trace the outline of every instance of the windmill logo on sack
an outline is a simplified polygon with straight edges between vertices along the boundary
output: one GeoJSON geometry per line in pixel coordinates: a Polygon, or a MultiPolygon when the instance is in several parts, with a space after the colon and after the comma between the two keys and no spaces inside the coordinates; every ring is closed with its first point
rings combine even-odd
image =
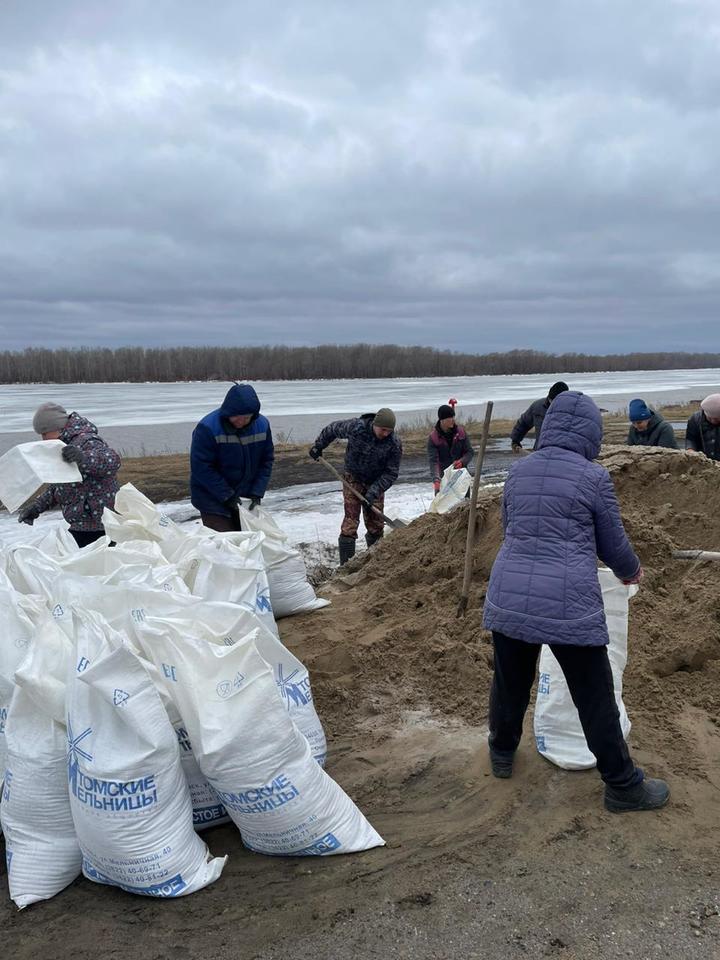
{"type": "Polygon", "coordinates": [[[264,613],[268,613],[272,614],[272,607],[269,593],[269,585],[263,588],[258,585],[256,597],[256,606],[258,613],[262,614],[264,613]]]}
{"type": "Polygon", "coordinates": [[[298,667],[285,677],[282,664],[278,664],[276,683],[282,697],[286,701],[288,710],[295,706],[305,706],[312,700],[312,696],[310,687],[309,676],[298,667]],[[301,679],[295,681],[299,674],[301,679]]]}
{"type": "Polygon", "coordinates": [[[78,782],[78,774],[79,758],[92,762],[92,755],[80,745],[92,734],[92,728],[88,727],[77,736],[74,735],[72,724],[68,722],[67,732],[68,748],[67,756],[68,776],[68,780],[70,788],[74,795],[77,796],[78,782]]]}

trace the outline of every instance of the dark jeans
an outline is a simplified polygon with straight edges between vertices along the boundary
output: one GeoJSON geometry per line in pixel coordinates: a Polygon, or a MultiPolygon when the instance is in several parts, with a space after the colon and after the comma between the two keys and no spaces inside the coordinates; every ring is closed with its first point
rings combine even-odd
{"type": "MultiPolygon", "coordinates": [[[[577,710],[589,749],[594,755],[603,781],[613,787],[622,789],[634,786],[642,780],[642,773],[633,763],[623,736],[614,692],[612,674],[606,646],[579,646],[563,644],[550,644],[550,648],[561,667],[577,710]]],[[[524,718],[535,678],[541,645],[520,641],[493,631],[494,651],[494,675],[490,698],[489,745],[493,752],[511,758],[520,743],[524,718]]]]}
{"type": "Polygon", "coordinates": [[[217,532],[235,532],[241,530],[239,512],[235,510],[232,517],[227,517],[219,515],[201,513],[201,521],[203,525],[217,532]]]}
{"type": "Polygon", "coordinates": [[[82,548],[95,542],[106,535],[104,529],[93,531],[80,531],[70,529],[70,533],[75,540],[79,548],[82,548]]]}

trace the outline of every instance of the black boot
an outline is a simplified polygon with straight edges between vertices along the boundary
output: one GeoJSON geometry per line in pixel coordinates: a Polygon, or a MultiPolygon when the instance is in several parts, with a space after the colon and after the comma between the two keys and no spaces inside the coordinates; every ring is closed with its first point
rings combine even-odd
{"type": "Polygon", "coordinates": [[[383,532],[375,534],[366,533],[365,537],[367,546],[369,548],[371,547],[383,537],[383,532]]]}
{"type": "Polygon", "coordinates": [[[341,535],[338,540],[340,563],[341,566],[351,559],[352,559],[355,554],[356,542],[355,538],[341,535]]]}
{"type": "Polygon", "coordinates": [[[670,793],[667,783],[659,779],[646,779],[635,786],[628,788],[620,789],[606,785],[604,800],[605,807],[608,811],[618,813],[636,811],[654,810],[662,807],[667,803],[670,793]]]}
{"type": "Polygon", "coordinates": [[[494,777],[503,779],[512,777],[514,753],[504,752],[500,752],[490,749],[491,770],[494,777]]]}

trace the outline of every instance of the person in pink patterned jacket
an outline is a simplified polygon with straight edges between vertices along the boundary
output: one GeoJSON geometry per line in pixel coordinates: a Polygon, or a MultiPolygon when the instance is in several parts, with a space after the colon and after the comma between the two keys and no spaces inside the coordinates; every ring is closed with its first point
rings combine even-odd
{"type": "Polygon", "coordinates": [[[66,445],[62,452],[63,461],[76,463],[82,476],[82,482],[52,486],[19,513],[18,521],[32,525],[41,513],[59,506],[74,538],[81,548],[104,536],[102,513],[105,507],[112,508],[118,488],[117,474],[121,464],[120,456],[99,436],[95,425],[75,412],[69,413],[58,404],[45,403],[38,408],[33,419],[33,428],[44,440],[61,439],[66,445]]]}

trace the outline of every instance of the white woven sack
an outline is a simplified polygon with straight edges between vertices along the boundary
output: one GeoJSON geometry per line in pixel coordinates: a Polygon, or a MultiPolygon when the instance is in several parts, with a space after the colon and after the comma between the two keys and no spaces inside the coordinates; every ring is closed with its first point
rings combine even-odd
{"type": "Polygon", "coordinates": [[[107,576],[127,565],[166,566],[167,561],[157,542],[145,540],[137,541],[126,541],[110,548],[106,539],[100,539],[75,553],[60,558],[59,561],[64,571],[84,576],[107,576]]]}
{"type": "Polygon", "coordinates": [[[383,841],[348,796],[312,758],[308,742],[298,731],[278,698],[272,673],[256,649],[257,630],[230,646],[221,646],[188,637],[179,642],[170,632],[157,631],[149,650],[187,726],[198,763],[240,830],[245,846],[265,854],[298,856],[346,853],[382,845],[383,841]]]}
{"type": "MultiPolygon", "coordinates": [[[[60,561],[80,553],[80,549],[75,539],[70,532],[68,527],[60,523],[50,525],[42,524],[30,541],[32,545],[51,558],[60,561]]],[[[105,540],[98,541],[104,544],[105,540]]],[[[88,549],[83,547],[83,552],[88,549]]]]}
{"type": "MultiPolygon", "coordinates": [[[[578,715],[561,668],[549,647],[543,645],[539,661],[539,678],[534,720],[534,731],[537,749],[544,757],[563,769],[587,769],[596,766],[595,758],[588,748],[578,715]]],[[[637,585],[625,586],[608,568],[598,570],[609,636],[608,654],[612,671],[616,701],[618,706],[623,735],[627,739],[631,725],[622,697],[623,675],[627,660],[628,601],[637,591],[637,585]]]]}
{"type": "Polygon", "coordinates": [[[39,595],[46,599],[50,597],[53,585],[62,570],[59,559],[49,556],[35,546],[24,544],[20,544],[9,549],[6,554],[6,572],[14,587],[19,593],[39,595]]]}
{"type": "MultiPolygon", "coordinates": [[[[262,619],[251,612],[228,605],[210,603],[190,611],[192,618],[172,617],[147,617],[145,621],[137,626],[136,630],[143,653],[147,656],[146,645],[151,645],[155,634],[167,632],[180,644],[188,637],[226,646],[233,645],[257,628],[256,645],[259,653],[272,670],[278,694],[291,719],[308,741],[314,759],[323,766],[327,755],[327,744],[325,734],[314,704],[309,674],[304,664],[287,649],[262,619]]],[[[172,695],[173,685],[168,684],[168,693],[172,695]]]]}
{"type": "Polygon", "coordinates": [[[105,508],[103,512],[103,525],[109,539],[119,543],[130,540],[143,540],[160,541],[177,538],[183,532],[168,516],[164,514],[144,495],[128,482],[120,488],[115,497],[113,510],[105,508]]]}
{"type": "Polygon", "coordinates": [[[41,440],[19,444],[7,451],[0,459],[0,500],[9,512],[14,512],[27,501],[39,494],[46,485],[55,485],[71,483],[81,483],[83,479],[77,464],[64,461],[60,455],[66,444],[59,440],[41,440]]]}
{"type": "Polygon", "coordinates": [[[16,685],[6,725],[7,770],[0,812],[0,819],[5,837],[10,896],[19,908],[50,898],[62,890],[80,874],[82,858],[76,837],[70,807],[67,778],[67,738],[64,722],[65,680],[73,652],[70,642],[52,622],[46,620],[15,675],[16,685]]]}
{"type": "Polygon", "coordinates": [[[146,669],[126,645],[111,649],[106,626],[91,615],[74,610],[77,621],[76,665],[68,689],[68,773],[72,813],[83,857],[83,873],[88,879],[142,895],[167,898],[189,895],[218,879],[227,858],[213,858],[194,830],[190,796],[181,765],[177,740],[157,691],[146,669]]]}
{"type": "Polygon", "coordinates": [[[262,546],[263,557],[268,577],[272,607],[276,619],[302,612],[319,609],[330,604],[328,600],[318,598],[308,581],[304,562],[300,553],[288,545],[286,536],[277,525],[267,511],[259,507],[251,511],[241,506],[239,510],[242,531],[263,532],[265,536],[262,546]]]}
{"type": "Polygon", "coordinates": [[[456,469],[451,465],[444,471],[441,481],[440,492],[433,498],[428,512],[445,514],[465,500],[467,492],[472,484],[472,476],[466,468],[456,469]]]}
{"type": "Polygon", "coordinates": [[[3,778],[6,766],[6,745],[5,730],[10,705],[15,687],[15,672],[27,655],[36,632],[39,620],[46,615],[45,605],[40,597],[27,597],[20,594],[7,584],[0,587],[0,783],[3,778]]]}

